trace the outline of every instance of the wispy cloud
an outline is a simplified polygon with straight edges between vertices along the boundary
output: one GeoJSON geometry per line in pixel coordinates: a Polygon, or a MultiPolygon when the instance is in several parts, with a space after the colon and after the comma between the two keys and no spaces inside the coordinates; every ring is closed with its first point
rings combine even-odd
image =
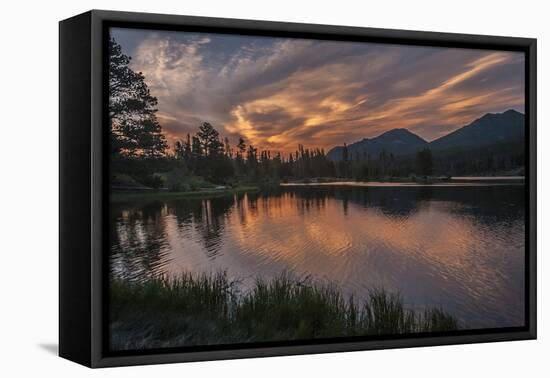
{"type": "Polygon", "coordinates": [[[379,134],[390,129],[400,127],[407,128],[428,140],[436,138],[488,112],[497,112],[512,108],[523,112],[524,102],[524,57],[521,53],[324,41],[167,32],[135,31],[130,37],[121,30],[114,29],[113,35],[133,58],[133,68],[143,72],[152,92],[159,100],[159,118],[170,141],[174,141],[189,132],[194,133],[202,121],[209,121],[231,139],[242,136],[261,148],[290,152],[299,144],[326,148],[379,134]]]}

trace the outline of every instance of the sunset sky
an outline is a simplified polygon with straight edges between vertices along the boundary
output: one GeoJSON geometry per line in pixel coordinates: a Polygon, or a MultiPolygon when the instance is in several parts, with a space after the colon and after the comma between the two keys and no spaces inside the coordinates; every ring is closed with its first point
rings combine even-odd
{"type": "Polygon", "coordinates": [[[122,47],[124,53],[132,57],[131,68],[143,73],[152,93],[159,101],[158,117],[170,144],[190,133],[194,134],[202,122],[211,122],[234,146],[239,136],[260,148],[286,153],[295,151],[298,144],[325,149],[375,136],[393,128],[406,128],[429,141],[467,124],[486,113],[514,109],[524,113],[524,53],[327,41],[125,29],[111,29],[111,34],[122,47]]]}

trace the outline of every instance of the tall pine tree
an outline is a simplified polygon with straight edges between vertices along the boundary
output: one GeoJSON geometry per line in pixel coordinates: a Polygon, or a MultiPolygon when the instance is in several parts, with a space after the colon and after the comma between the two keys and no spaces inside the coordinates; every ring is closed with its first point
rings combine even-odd
{"type": "Polygon", "coordinates": [[[142,73],[133,71],[129,65],[132,58],[122,53],[121,46],[111,37],[109,43],[109,104],[111,151],[114,155],[157,157],[164,155],[167,144],[156,116],[157,110],[157,99],[151,95],[142,73]]]}

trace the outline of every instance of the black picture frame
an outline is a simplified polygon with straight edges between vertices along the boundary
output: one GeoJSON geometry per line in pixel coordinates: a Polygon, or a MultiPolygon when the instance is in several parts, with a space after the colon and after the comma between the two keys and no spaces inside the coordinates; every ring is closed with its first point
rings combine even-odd
{"type": "Polygon", "coordinates": [[[60,176],[59,209],[59,356],[90,367],[101,367],[288,355],[394,348],[536,339],[536,131],[536,39],[396,30],[212,18],[93,10],[60,22],[59,77],[60,176]],[[191,347],[135,352],[109,353],[106,347],[105,329],[107,309],[105,298],[108,267],[103,252],[108,241],[104,226],[108,220],[108,190],[105,178],[109,168],[108,154],[104,153],[108,140],[107,125],[106,46],[108,28],[112,26],[166,30],[200,31],[204,32],[404,44],[429,46],[473,48],[524,52],[526,59],[525,81],[526,145],[526,260],[525,327],[491,329],[380,337],[376,336],[290,342],[277,342],[225,346],[191,347]]]}

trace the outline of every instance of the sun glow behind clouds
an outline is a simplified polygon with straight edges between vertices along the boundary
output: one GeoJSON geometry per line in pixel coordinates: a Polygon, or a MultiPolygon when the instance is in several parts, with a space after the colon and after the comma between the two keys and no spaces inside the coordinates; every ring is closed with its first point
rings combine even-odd
{"type": "Polygon", "coordinates": [[[298,144],[329,149],[334,146],[374,136],[394,128],[406,128],[428,140],[434,139],[468,123],[488,112],[499,112],[511,108],[524,112],[524,53],[325,41],[138,30],[114,29],[110,32],[122,46],[125,53],[133,57],[132,67],[144,74],[151,91],[159,100],[159,120],[170,142],[184,137],[187,132],[194,133],[202,122],[209,121],[234,144],[240,135],[261,149],[269,149],[286,153],[294,151],[298,144]]]}

